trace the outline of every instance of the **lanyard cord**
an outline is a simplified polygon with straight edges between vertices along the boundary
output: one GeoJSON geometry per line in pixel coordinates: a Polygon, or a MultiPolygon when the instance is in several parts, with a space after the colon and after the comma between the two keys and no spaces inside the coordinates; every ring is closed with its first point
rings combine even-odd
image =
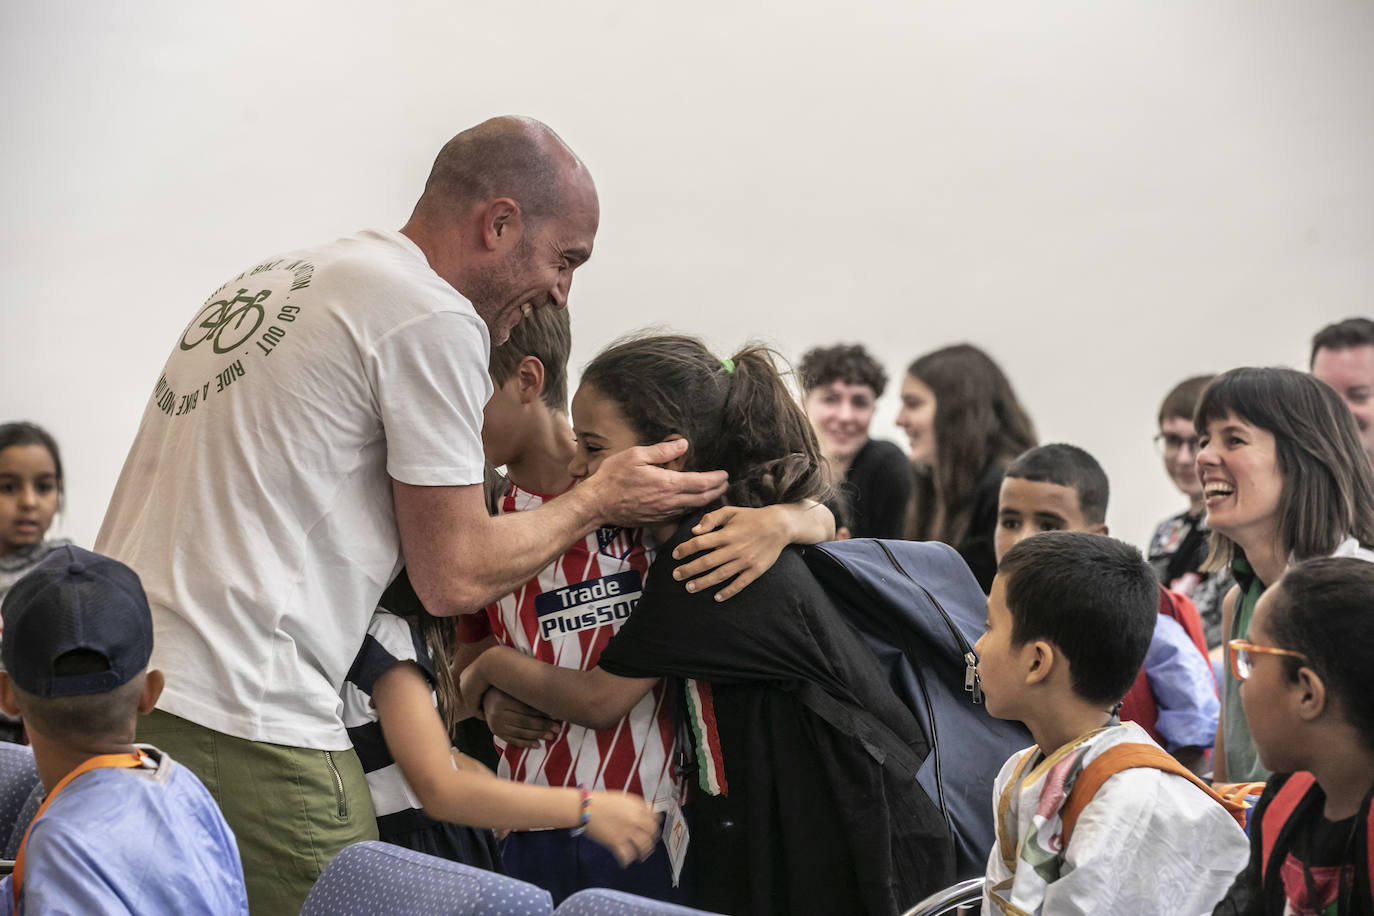
{"type": "Polygon", "coordinates": [[[25,853],[28,839],[34,826],[61,791],[77,777],[93,770],[104,768],[134,768],[143,766],[146,756],[140,751],[129,753],[99,755],[88,759],[68,773],[47,795],[27,828],[16,858],[12,876],[12,892],[17,913],[24,866],[25,853]]]}

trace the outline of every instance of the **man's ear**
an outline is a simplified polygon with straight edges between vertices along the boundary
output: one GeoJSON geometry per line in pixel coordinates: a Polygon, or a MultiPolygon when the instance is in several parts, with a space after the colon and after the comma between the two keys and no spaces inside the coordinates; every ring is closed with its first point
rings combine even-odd
{"type": "Polygon", "coordinates": [[[158,669],[151,669],[146,673],[144,685],[139,697],[138,714],[143,715],[152,712],[165,685],[164,674],[158,669]]]}
{"type": "MultiPolygon", "coordinates": [[[[661,466],[668,470],[677,471],[682,471],[685,467],[687,460],[687,456],[690,452],[690,447],[688,451],[661,466]]],[[[669,441],[680,440],[684,438],[681,434],[673,433],[666,436],[663,441],[669,441]]]]}
{"type": "Polygon", "coordinates": [[[482,239],[483,244],[486,249],[493,252],[513,250],[520,239],[523,231],[523,222],[519,204],[511,198],[502,197],[492,200],[482,207],[480,211],[482,239]]]}
{"type": "Polygon", "coordinates": [[[1036,640],[1024,648],[1028,655],[1025,682],[1027,686],[1045,683],[1054,669],[1057,658],[1054,646],[1045,640],[1036,640]]]}
{"type": "Polygon", "coordinates": [[[10,716],[19,716],[20,712],[14,690],[13,684],[7,672],[0,670],[0,710],[10,716]]]}
{"type": "Polygon", "coordinates": [[[1327,707],[1328,701],[1327,691],[1324,683],[1318,674],[1310,668],[1304,666],[1299,669],[1296,682],[1291,688],[1297,693],[1297,713],[1302,720],[1310,722],[1320,717],[1327,707]]]}
{"type": "Polygon", "coordinates": [[[522,358],[516,369],[516,376],[518,380],[520,400],[522,404],[529,404],[542,396],[545,383],[545,369],[541,360],[534,356],[528,355],[522,358]]]}
{"type": "Polygon", "coordinates": [[[1095,534],[1105,536],[1109,536],[1109,531],[1108,526],[1104,523],[1097,523],[1089,526],[1089,532],[1095,534]]]}

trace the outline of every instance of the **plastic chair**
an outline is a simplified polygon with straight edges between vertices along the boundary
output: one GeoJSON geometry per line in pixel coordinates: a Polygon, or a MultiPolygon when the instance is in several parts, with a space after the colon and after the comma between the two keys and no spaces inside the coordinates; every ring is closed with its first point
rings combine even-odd
{"type": "Polygon", "coordinates": [[[499,916],[546,916],[553,913],[552,898],[546,890],[506,876],[377,841],[364,841],[347,847],[331,861],[312,888],[301,911],[301,916],[499,916]]]}
{"type": "Polygon", "coordinates": [[[31,746],[0,742],[0,837],[8,837],[34,786],[39,784],[39,778],[31,746]]]}
{"type": "Polygon", "coordinates": [[[46,796],[46,790],[40,781],[35,783],[14,820],[3,848],[0,853],[6,861],[15,858],[29,826],[46,796]]]}
{"type": "Polygon", "coordinates": [[[592,888],[576,892],[565,899],[554,911],[557,916],[699,916],[708,912],[692,908],[604,888],[592,888]]]}
{"type": "Polygon", "coordinates": [[[934,894],[919,902],[903,913],[903,916],[937,916],[957,911],[961,906],[977,905],[981,901],[985,878],[979,877],[960,882],[934,894]]]}

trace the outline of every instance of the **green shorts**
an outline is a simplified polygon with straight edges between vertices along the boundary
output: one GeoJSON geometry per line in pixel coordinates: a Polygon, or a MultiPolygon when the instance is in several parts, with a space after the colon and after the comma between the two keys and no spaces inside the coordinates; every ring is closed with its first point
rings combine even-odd
{"type": "Polygon", "coordinates": [[[325,751],[254,742],[220,733],[157,709],[139,720],[137,741],[158,747],[198,776],[216,800],[235,835],[243,865],[251,913],[297,915],[313,883],[335,854],[351,843],[378,837],[372,801],[356,751],[325,751]]]}

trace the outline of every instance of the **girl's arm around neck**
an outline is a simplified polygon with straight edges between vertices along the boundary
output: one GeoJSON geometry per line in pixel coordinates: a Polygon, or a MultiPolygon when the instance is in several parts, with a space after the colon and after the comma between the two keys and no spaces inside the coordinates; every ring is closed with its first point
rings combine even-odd
{"type": "Polygon", "coordinates": [[[610,727],[618,723],[657,682],[659,678],[625,678],[610,674],[599,667],[585,671],[551,665],[507,647],[499,646],[484,653],[464,671],[461,681],[462,694],[468,704],[480,704],[480,698],[488,686],[494,686],[554,718],[597,729],[610,727]]]}
{"type": "Polygon", "coordinates": [[[834,539],[835,533],[834,517],[825,505],[809,500],[793,503],[774,505],[756,509],[726,506],[706,514],[691,531],[695,536],[674,549],[672,558],[681,560],[696,554],[695,558],[674,570],[673,577],[679,581],[690,580],[685,587],[692,593],[732,580],[715,594],[716,601],[725,601],[742,591],[770,568],[788,544],[808,545],[834,539]]]}

